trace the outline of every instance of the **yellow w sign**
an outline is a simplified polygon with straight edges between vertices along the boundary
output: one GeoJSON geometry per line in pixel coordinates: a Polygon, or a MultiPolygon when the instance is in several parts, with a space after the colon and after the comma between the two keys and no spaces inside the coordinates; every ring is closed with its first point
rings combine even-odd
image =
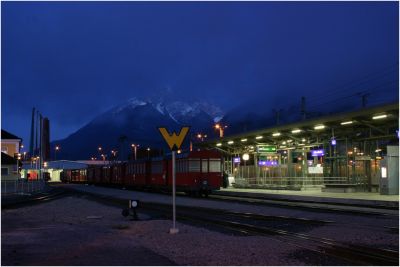
{"type": "Polygon", "coordinates": [[[165,140],[169,146],[171,150],[176,150],[180,149],[181,146],[185,137],[189,131],[190,127],[182,127],[179,134],[177,135],[174,131],[171,135],[166,128],[162,127],[158,128],[158,129],[165,140]]]}

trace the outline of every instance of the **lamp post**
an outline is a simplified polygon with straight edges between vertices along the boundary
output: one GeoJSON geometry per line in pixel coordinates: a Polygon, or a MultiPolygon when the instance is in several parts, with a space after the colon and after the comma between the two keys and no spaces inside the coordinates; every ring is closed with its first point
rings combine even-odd
{"type": "Polygon", "coordinates": [[[56,154],[59,150],[60,148],[57,144],[55,147],[55,156],[54,160],[56,161],[56,154]]]}
{"type": "Polygon", "coordinates": [[[228,127],[227,125],[223,125],[219,123],[218,123],[214,125],[215,129],[219,130],[220,139],[221,138],[224,136],[224,130],[228,127]]]}
{"type": "Polygon", "coordinates": [[[134,159],[137,160],[137,147],[141,146],[137,144],[132,144],[131,146],[134,150],[134,159]]]}
{"type": "Polygon", "coordinates": [[[148,159],[150,159],[150,148],[148,147],[147,149],[148,159]]]}

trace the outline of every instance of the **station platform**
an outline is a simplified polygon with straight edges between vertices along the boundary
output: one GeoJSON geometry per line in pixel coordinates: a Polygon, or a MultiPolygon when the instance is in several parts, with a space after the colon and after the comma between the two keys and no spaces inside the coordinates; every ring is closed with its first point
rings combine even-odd
{"type": "Polygon", "coordinates": [[[249,189],[229,187],[227,188],[222,188],[214,194],[229,196],[258,197],[279,200],[283,200],[298,201],[337,204],[358,205],[392,207],[399,207],[399,195],[381,195],[378,193],[361,192],[341,193],[321,192],[321,189],[313,189],[301,191],[287,190],[254,189],[249,189]]]}

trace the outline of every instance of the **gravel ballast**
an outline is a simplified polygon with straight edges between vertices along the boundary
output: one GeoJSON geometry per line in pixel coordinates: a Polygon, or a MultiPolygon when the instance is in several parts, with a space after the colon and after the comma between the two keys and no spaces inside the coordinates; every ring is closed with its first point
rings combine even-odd
{"type": "MultiPolygon", "coordinates": [[[[172,225],[171,221],[159,220],[130,221],[129,219],[122,217],[120,209],[79,198],[69,197],[44,204],[12,210],[2,210],[2,265],[9,265],[305,265],[313,263],[290,256],[300,253],[299,249],[289,244],[267,237],[250,237],[229,235],[183,224],[177,223],[179,233],[175,235],[169,234],[169,229],[172,225]]],[[[146,218],[144,214],[139,214],[139,218],[146,218]]]]}

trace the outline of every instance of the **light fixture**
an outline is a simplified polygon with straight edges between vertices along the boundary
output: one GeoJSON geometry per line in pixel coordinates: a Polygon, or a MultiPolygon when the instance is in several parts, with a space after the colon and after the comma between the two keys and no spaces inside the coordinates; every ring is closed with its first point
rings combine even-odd
{"type": "Polygon", "coordinates": [[[323,125],[318,125],[313,128],[316,130],[324,129],[326,127],[323,125]]]}
{"type": "Polygon", "coordinates": [[[231,140],[232,141],[228,141],[228,144],[233,144],[235,142],[231,140]]]}
{"type": "Polygon", "coordinates": [[[273,133],[272,136],[277,137],[275,136],[280,136],[282,134],[279,132],[275,132],[277,133],[273,133]]]}
{"type": "Polygon", "coordinates": [[[223,143],[217,143],[216,146],[218,146],[218,147],[223,145],[221,144],[223,143]]]}
{"type": "Polygon", "coordinates": [[[301,129],[295,129],[290,132],[294,133],[300,133],[301,131],[301,129]]]}
{"type": "Polygon", "coordinates": [[[249,154],[245,153],[244,155],[243,153],[242,159],[245,161],[249,160],[249,154]]]}
{"type": "Polygon", "coordinates": [[[380,115],[374,116],[371,118],[375,120],[378,119],[382,119],[387,117],[387,114],[384,114],[380,115]]]}
{"type": "Polygon", "coordinates": [[[262,136],[257,136],[256,139],[262,139],[264,137],[262,136]]]}
{"type": "Polygon", "coordinates": [[[346,122],[341,122],[341,125],[346,125],[351,124],[354,122],[352,121],[344,121],[346,122]]]}
{"type": "Polygon", "coordinates": [[[247,140],[247,138],[243,139],[241,139],[241,142],[246,142],[247,140]]]}

